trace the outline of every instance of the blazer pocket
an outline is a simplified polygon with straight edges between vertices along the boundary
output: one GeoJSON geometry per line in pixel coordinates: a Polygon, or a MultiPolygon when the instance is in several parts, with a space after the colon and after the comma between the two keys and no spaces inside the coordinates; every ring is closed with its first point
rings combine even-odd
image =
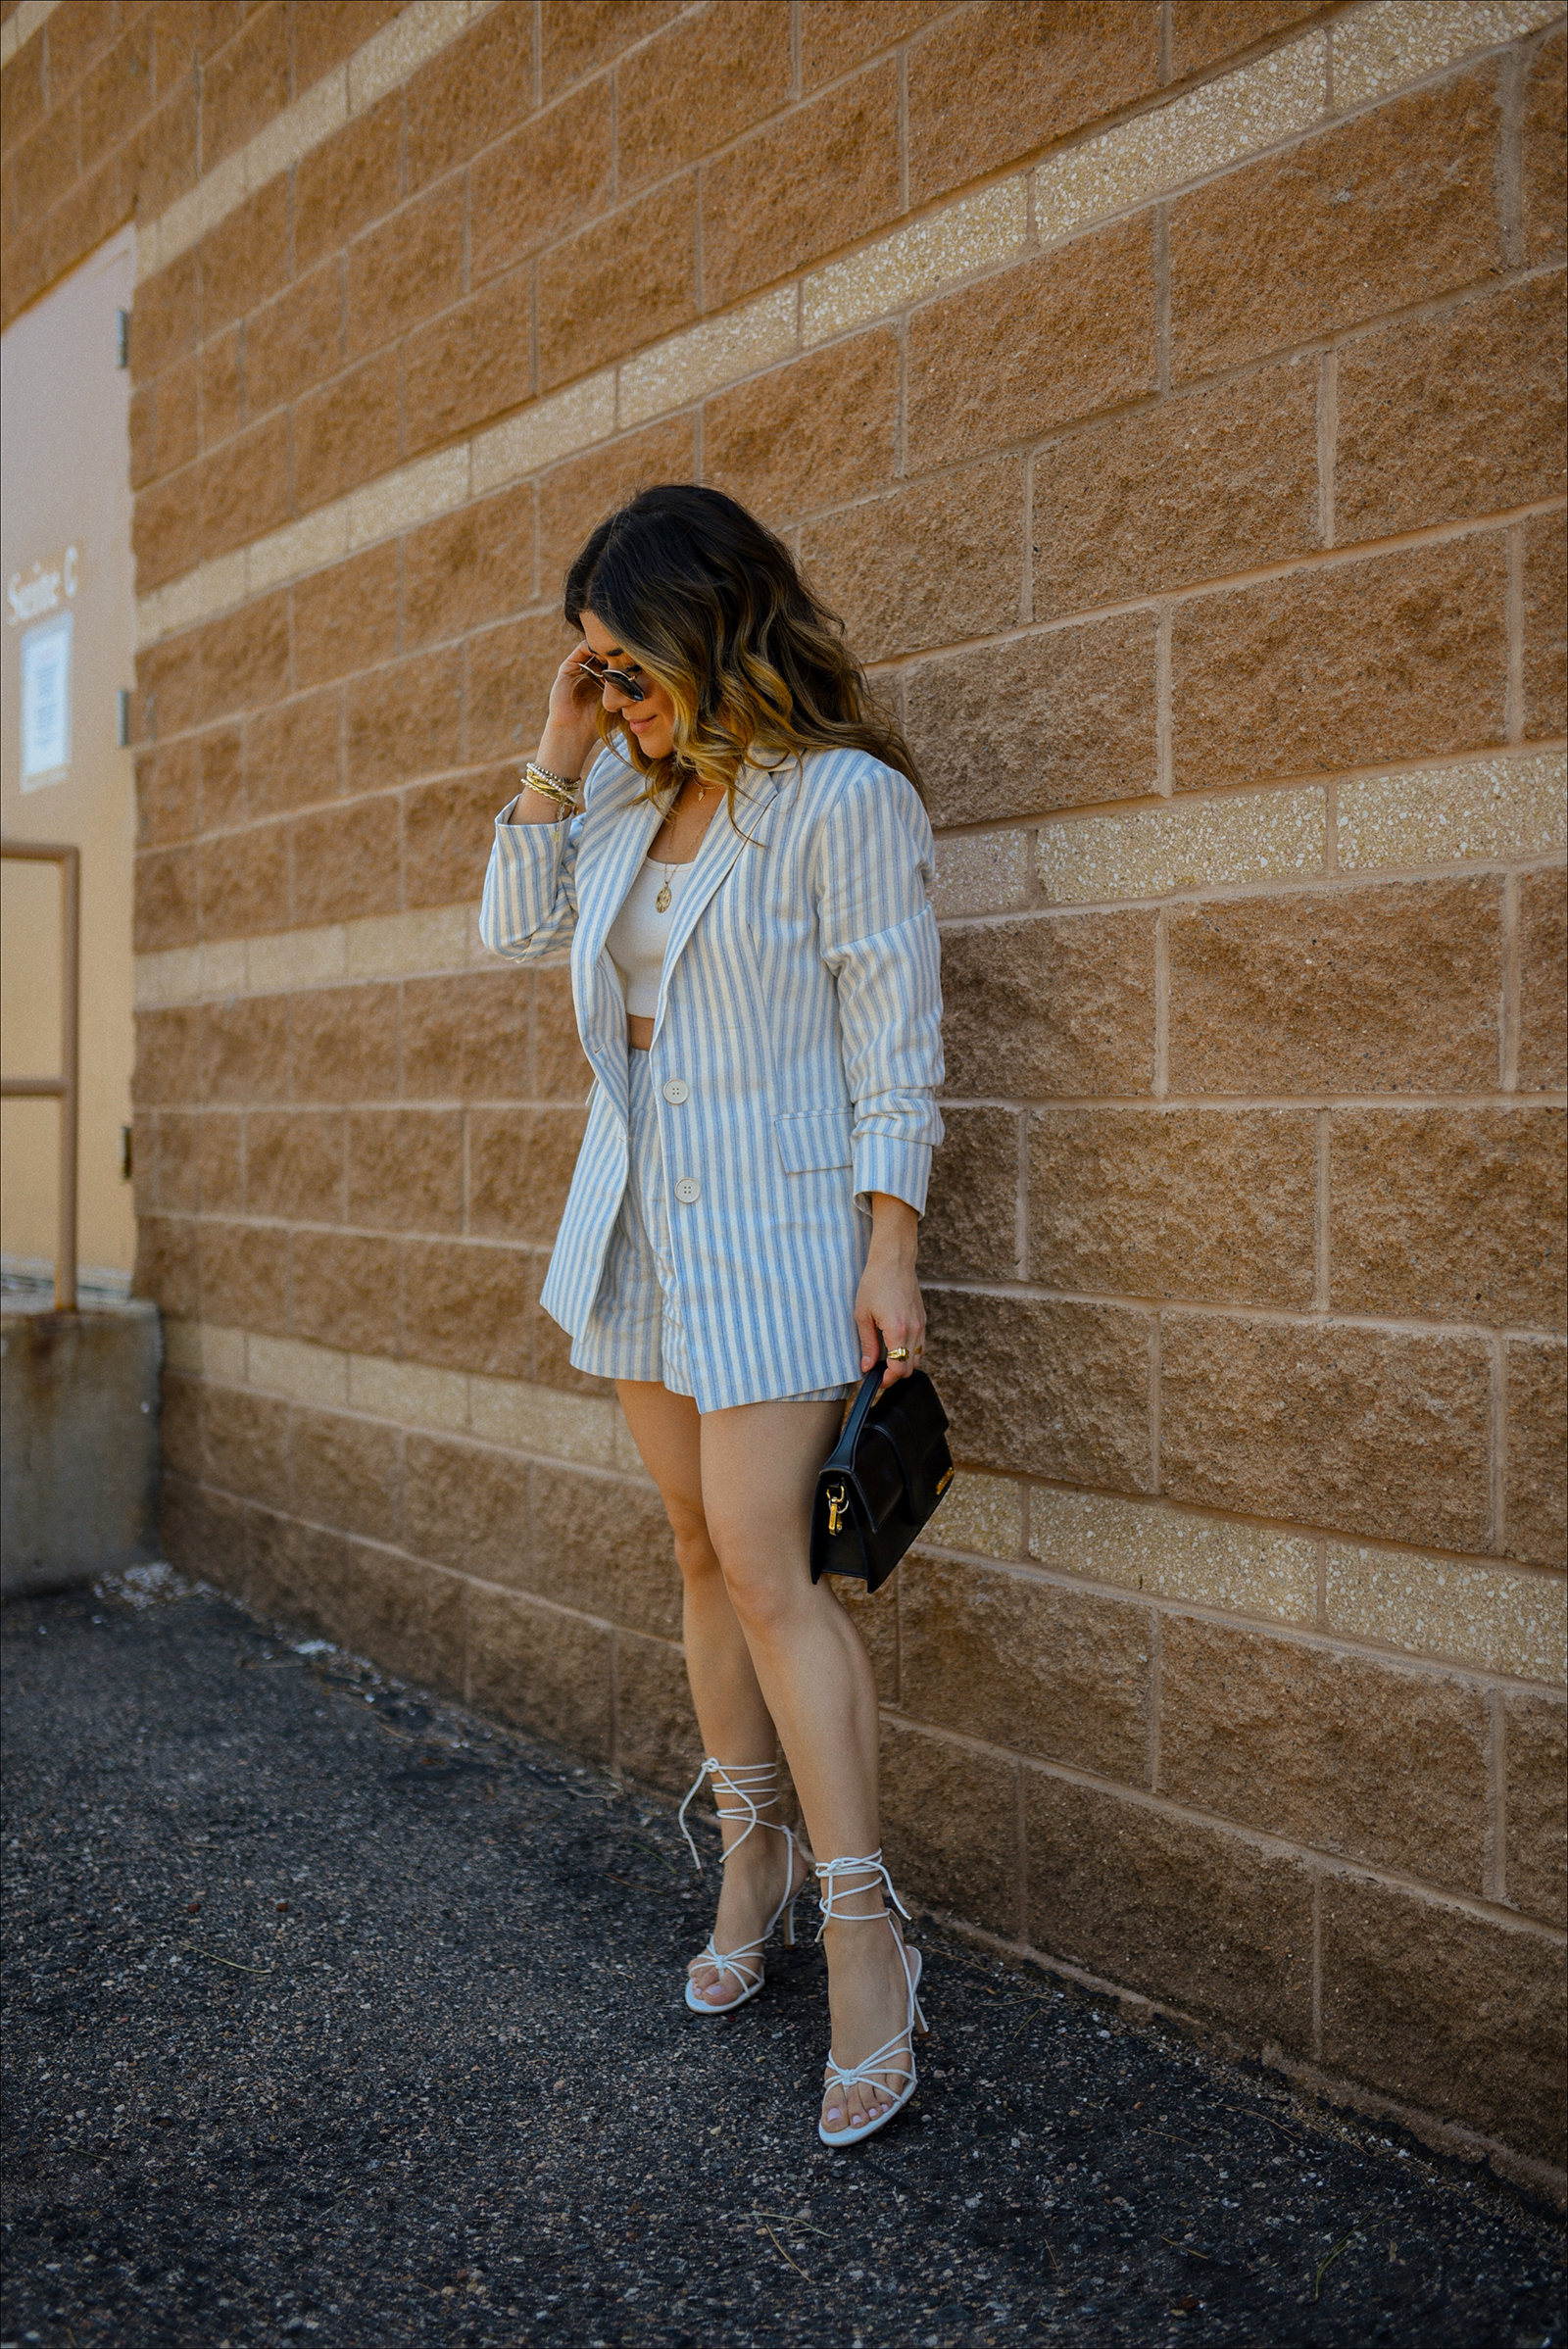
{"type": "Polygon", "coordinates": [[[852,1119],[848,1108],[780,1113],[772,1120],[780,1155],[786,1173],[795,1174],[850,1167],[853,1163],[852,1119]]]}

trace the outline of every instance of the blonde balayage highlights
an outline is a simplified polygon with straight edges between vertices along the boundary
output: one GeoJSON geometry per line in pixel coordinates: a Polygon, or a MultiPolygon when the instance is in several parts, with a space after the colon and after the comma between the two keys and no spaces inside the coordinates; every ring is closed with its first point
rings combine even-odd
{"type": "Polygon", "coordinates": [[[690,775],[726,790],[732,819],[742,764],[776,769],[808,749],[858,748],[922,786],[902,731],[875,709],[862,670],[845,646],[842,624],[805,583],[788,549],[739,503],[715,490],[685,483],[648,488],[597,526],[569,567],[564,586],[564,614],[574,629],[588,610],[649,676],[668,693],[675,709],[672,751],[661,759],[648,759],[614,713],[599,709],[600,736],[649,778],[644,798],[667,797],[690,775]]]}

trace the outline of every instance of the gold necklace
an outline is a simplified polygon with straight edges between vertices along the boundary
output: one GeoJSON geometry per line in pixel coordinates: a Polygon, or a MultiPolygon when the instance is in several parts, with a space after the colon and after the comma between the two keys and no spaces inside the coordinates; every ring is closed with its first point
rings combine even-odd
{"type": "Polygon", "coordinates": [[[661,913],[668,909],[671,903],[672,894],[669,876],[676,867],[677,859],[663,866],[664,878],[655,900],[656,907],[661,913]]]}

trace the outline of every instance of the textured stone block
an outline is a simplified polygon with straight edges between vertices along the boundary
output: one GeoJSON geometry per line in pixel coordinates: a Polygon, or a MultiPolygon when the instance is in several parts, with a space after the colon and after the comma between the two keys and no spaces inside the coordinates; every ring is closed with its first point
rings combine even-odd
{"type": "MultiPolygon", "coordinates": [[[[209,623],[192,643],[200,659],[199,714],[202,721],[273,704],[290,688],[290,622],[288,594],[276,593],[251,602],[242,612],[209,623]]],[[[165,697],[160,690],[158,730],[169,731],[196,720],[165,706],[165,697]]]]}
{"type": "Polygon", "coordinates": [[[201,1060],[201,1012],[191,1007],[138,1012],[135,1018],[135,1060],[131,1091],[133,1101],[139,1105],[197,1101],[202,1097],[201,1060]]]}
{"type": "Polygon", "coordinates": [[[1268,1831],[1298,1844],[1387,1868],[1478,1896],[1483,1893],[1489,1810],[1488,1717],[1483,1693],[1467,1685],[1178,1615],[1163,1622],[1160,1676],[1160,1785],[1176,1801],[1268,1831]]]}
{"type": "Polygon", "coordinates": [[[343,1218],[344,1121],[340,1113],[252,1110],[245,1119],[245,1195],[248,1213],[304,1222],[337,1222],[343,1218]]]}
{"type": "Polygon", "coordinates": [[[691,177],[675,181],[554,248],[539,266],[539,388],[549,389],[682,325],[696,316],[696,185],[691,177]]]}
{"type": "Polygon", "coordinates": [[[347,1119],[347,1221],[364,1227],[426,1232],[456,1232],[462,1228],[464,1211],[464,1138],[462,1113],[454,1110],[353,1111],[347,1119]]]}
{"type": "MultiPolygon", "coordinates": [[[[200,435],[202,447],[210,452],[245,423],[247,412],[247,379],[244,327],[238,324],[204,341],[197,358],[190,366],[198,380],[200,435]]],[[[288,291],[256,315],[258,319],[270,318],[273,309],[292,307],[288,291]]],[[[249,412],[254,418],[274,403],[255,395],[250,401],[249,412]]],[[[268,336],[264,327],[262,334],[263,388],[267,387],[270,355],[267,348],[268,336]]]]}
{"type": "Polygon", "coordinates": [[[1450,287],[1479,283],[1504,266],[1494,183],[1498,126],[1494,66],[1391,102],[1370,115],[1239,169],[1173,203],[1170,227],[1173,367],[1179,381],[1428,300],[1450,287]]]}
{"type": "Polygon", "coordinates": [[[1322,2061],[1418,2110],[1455,2119],[1535,2158],[1561,2164],[1564,2152],[1562,2080],[1563,1946],[1535,1932],[1445,1907],[1412,1892],[1351,1877],[1326,1880],[1322,1896],[1322,2061]]]}
{"type": "Polygon", "coordinates": [[[470,760],[519,759],[532,755],[541,736],[553,678],[574,642],[563,618],[553,612],[484,631],[466,641],[467,755],[470,760]]]}
{"type": "Polygon", "coordinates": [[[1102,1108],[1043,1110],[1030,1121],[1028,1278],[1049,1288],[1277,1304],[1304,1308],[1311,1303],[1314,1269],[1314,1118],[1306,1111],[1146,1110],[1102,1108]]]}
{"type": "Polygon", "coordinates": [[[1101,1493],[1035,1489],[1030,1495],[1029,1553],[1054,1570],[1222,1611],[1312,1624],[1318,1610],[1318,1545],[1315,1540],[1101,1493]]]}
{"type": "Polygon", "coordinates": [[[531,1374],[532,1322],[539,1276],[531,1257],[499,1248],[446,1241],[407,1243],[403,1256],[405,1350],[416,1360],[491,1376],[527,1377],[531,1374]]]}
{"type": "Polygon", "coordinates": [[[170,850],[143,852],[135,856],[133,934],[134,952],[141,954],[191,945],[200,934],[197,850],[188,846],[170,850]]]}
{"type": "Polygon", "coordinates": [[[948,1093],[958,1099],[1145,1094],[1153,1082],[1154,915],[1137,912],[1044,918],[951,931],[944,938],[945,1044],[948,1093]]]}
{"type": "Polygon", "coordinates": [[[259,12],[203,60],[203,160],[209,171],[279,114],[292,96],[290,26],[270,12],[259,12]]]}
{"type": "Polygon", "coordinates": [[[1563,1683],[1565,1660],[1565,1584],[1556,1574],[1512,1573],[1494,1562],[1468,1563],[1403,1550],[1375,1549],[1332,1542],[1325,1544],[1325,1622],[1335,1634],[1472,1666],[1510,1678],[1563,1683]]]}
{"type": "Polygon", "coordinates": [[[679,1640],[681,1624],[681,1589],[668,1523],[657,1493],[649,1487],[535,1465],[529,1488],[529,1560],[519,1579],[529,1590],[579,1612],[663,1639],[679,1640]]]}
{"type": "MultiPolygon", "coordinates": [[[[391,659],[398,648],[400,547],[391,543],[369,549],[299,581],[293,590],[296,675],[301,686],[323,683],[391,659]]],[[[416,626],[418,568],[411,566],[411,618],[416,626]]],[[[416,565],[420,535],[412,533],[408,545],[416,565]]]]}
{"type": "Polygon", "coordinates": [[[198,270],[195,252],[183,253],[134,289],[134,323],[130,351],[132,381],[138,384],[150,380],[181,355],[197,347],[199,315],[198,270]]]}
{"type": "MultiPolygon", "coordinates": [[[[246,722],[244,737],[245,792],[249,810],[256,815],[280,812],[337,798],[340,787],[341,697],[336,689],[281,703],[270,710],[254,712],[246,722]]],[[[203,810],[206,815],[208,797],[204,759],[203,810]]]]}
{"type": "Polygon", "coordinates": [[[1568,845],[1568,760],[1561,752],[1463,759],[1419,771],[1357,777],[1341,782],[1337,795],[1336,855],[1341,872],[1382,870],[1467,862],[1496,864],[1539,856],[1568,845]]]}
{"type": "Polygon", "coordinates": [[[703,410],[704,480],[735,497],[775,528],[801,514],[888,486],[894,476],[899,400],[899,354],[896,334],[884,328],[807,357],[711,398],[703,410]]]}
{"type": "Polygon", "coordinates": [[[297,266],[303,270],[324,254],[336,252],[396,203],[401,182],[402,96],[398,91],[348,122],[343,128],[300,158],[294,170],[294,239],[297,266]]]}
{"type": "Polygon", "coordinates": [[[401,824],[399,804],[389,795],[365,798],[322,814],[304,816],[290,828],[291,916],[296,925],[312,926],[359,919],[395,910],[401,900],[401,824]]]}
{"type": "Polygon", "coordinates": [[[244,382],[251,413],[257,415],[295,398],[343,363],[345,357],[343,272],[335,257],[293,286],[246,322],[244,382]]]}
{"type": "Polygon", "coordinates": [[[471,1586],[467,1595],[469,1703],[592,1760],[610,1758],[612,1633],[509,1592],[471,1586]]]}
{"type": "Polygon", "coordinates": [[[201,318],[204,337],[235,319],[245,318],[286,283],[290,274],[289,242],[289,184],[285,173],[259,188],[205,235],[199,247],[201,318]]]}
{"type": "MultiPolygon", "coordinates": [[[[533,974],[522,970],[501,969],[409,981],[403,987],[403,1085],[406,1098],[416,1101],[525,1100],[533,1094],[532,1055],[533,974]]],[[[575,1093],[579,1101],[587,1094],[587,1076],[575,1093]]]]}
{"type": "Polygon", "coordinates": [[[1016,1811],[1017,1764],[916,1731],[884,1716],[881,1745],[881,1801],[884,1850],[896,1884],[907,1903],[922,1902],[1011,1938],[1020,1929],[1016,1811]]]}
{"type": "Polygon", "coordinates": [[[1560,1569],[1568,1556],[1568,1494],[1565,1491],[1564,1425],[1568,1418],[1568,1355],[1561,1345],[1513,1341],[1505,1346],[1507,1429],[1505,1456],[1506,1492],[1504,1512],[1507,1555],[1525,1562],[1560,1569]]]}
{"type": "Polygon", "coordinates": [[[730,0],[725,9],[677,22],[640,52],[635,69],[618,80],[616,125],[620,192],[627,195],[649,180],[663,177],[731,140],[785,103],[792,93],[791,25],[771,0],[730,0]]]}
{"type": "Polygon", "coordinates": [[[195,1315],[199,1310],[199,1284],[196,1248],[196,1224],[188,1218],[143,1214],[138,1215],[136,1255],[131,1294],[155,1301],[167,1315],[195,1315]]]}
{"type": "Polygon", "coordinates": [[[931,1537],[938,1546],[1009,1560],[1017,1559],[1023,1551],[1023,1487],[1009,1479],[960,1471],[943,1495],[940,1524],[931,1537]]]}
{"type": "Polygon", "coordinates": [[[249,1511],[246,1570],[243,1593],[247,1605],[260,1615],[333,1639],[341,1638],[353,1616],[346,1599],[360,1546],[344,1536],[305,1525],[280,1513],[275,1498],[268,1507],[249,1511]]]}
{"type": "Polygon", "coordinates": [[[1173,908],[1170,917],[1170,1083],[1178,1093],[1281,1094],[1492,1091],[1496,1087],[1501,943],[1499,891],[1492,880],[1375,885],[1362,889],[1173,908]]]}
{"type": "Polygon", "coordinates": [[[975,451],[1024,440],[1157,390],[1152,218],[1147,213],[915,311],[907,328],[908,400],[907,461],[910,471],[969,456],[975,451]]]}
{"type": "Polygon", "coordinates": [[[310,990],[288,999],[293,1094],[297,1101],[338,1103],[395,1098],[398,1088],[398,991],[392,986],[310,990]]]}
{"type": "Polygon", "coordinates": [[[1231,1835],[1171,1818],[1114,1795],[1029,1771],[1023,1774],[1029,1890],[1027,1937],[1034,1945],[1101,1976],[1303,2054],[1311,2038],[1312,1886],[1306,1868],[1231,1835]]]}
{"type": "MultiPolygon", "coordinates": [[[[544,0],[541,21],[542,85],[546,98],[609,62],[643,39],[677,13],[680,0],[544,0]]],[[[603,91],[594,93],[603,105],[603,91]]]]}
{"type": "Polygon", "coordinates": [[[488,1447],[410,1434],[405,1441],[407,1544],[418,1555],[490,1584],[516,1590],[530,1587],[534,1535],[527,1463],[488,1447]]]}
{"type": "Polygon", "coordinates": [[[493,834],[493,817],[515,784],[515,772],[506,769],[473,777],[448,778],[410,790],[403,800],[403,898],[408,908],[478,905],[493,834]]]}
{"type": "Polygon", "coordinates": [[[391,349],[378,353],[302,397],[292,411],[295,505],[299,513],[309,513],[392,467],[402,449],[401,366],[398,353],[391,349]]]}
{"type": "Polygon", "coordinates": [[[899,142],[899,77],[896,63],[887,60],[820,97],[797,105],[778,121],[705,166],[702,202],[703,277],[706,306],[722,307],[891,220],[901,209],[899,142]]]}
{"type": "Polygon", "coordinates": [[[978,464],[809,523],[801,534],[802,561],[819,594],[843,617],[858,657],[867,661],[1009,627],[1021,616],[1023,476],[1021,461],[1008,457],[978,464]]]}
{"type": "Polygon", "coordinates": [[[366,1653],[423,1688],[435,1687],[460,1695],[465,1688],[469,1588],[456,1577],[439,1574],[400,1557],[354,1544],[353,1572],[339,1591],[334,1630],[337,1639],[352,1650],[366,1653]]]}
{"type": "Polygon", "coordinates": [[[1468,749],[1505,740],[1506,642],[1506,558],[1500,537],[1419,548],[1355,564],[1280,579],[1177,610],[1172,630],[1173,762],[1178,789],[1198,789],[1278,775],[1307,774],[1468,749]]]}
{"type": "Polygon", "coordinates": [[[907,678],[908,737],[927,786],[931,815],[937,824],[980,821],[1147,794],[1157,784],[1153,616],[1138,612],[1083,627],[1067,627],[916,665],[907,678]]]}
{"type": "Polygon", "coordinates": [[[403,543],[404,643],[411,648],[457,636],[523,607],[531,600],[534,526],[532,492],[526,486],[473,503],[410,532],[403,543]]]}
{"type": "Polygon", "coordinates": [[[1503,1698],[1505,1773],[1505,1897],[1525,1912],[1561,1931],[1568,1922],[1568,1821],[1565,1817],[1564,1787],[1568,1778],[1568,1737],[1565,1734],[1565,1710],[1560,1700],[1519,1695],[1503,1698]]]}
{"type": "Polygon", "coordinates": [[[462,34],[416,72],[406,84],[407,169],[411,187],[424,186],[492,143],[514,122],[533,85],[535,25],[530,12],[502,8],[471,19],[462,34]]]}
{"type": "Polygon", "coordinates": [[[606,209],[612,182],[613,153],[606,129],[604,86],[596,85],[575,93],[477,156],[470,170],[470,228],[473,283],[479,282],[538,249],[567,235],[606,209]]]}
{"type": "Polygon", "coordinates": [[[934,1156],[930,1190],[920,1233],[920,1270],[922,1279],[1012,1280],[1018,1275],[1020,1257],[1018,1197],[1019,1120],[1009,1109],[947,1109],[943,1112],[947,1139],[934,1156]]]}
{"type": "Polygon", "coordinates": [[[1554,1090],[1560,1085],[1568,1055],[1568,877],[1560,867],[1523,875],[1518,884],[1517,916],[1517,948],[1519,967],[1518,1082],[1521,1089],[1554,1090]]]}
{"type": "Polygon", "coordinates": [[[282,996],[260,996],[209,1003],[200,1014],[198,1097],[209,1101],[256,1104],[287,1101],[293,1088],[289,999],[282,996]]]}
{"type": "MultiPolygon", "coordinates": [[[[200,796],[202,830],[227,827],[242,821],[250,811],[244,776],[244,730],[239,724],[209,729],[200,739],[200,796]]],[[[259,803],[257,812],[269,811],[259,803]]]]}
{"type": "Polygon", "coordinates": [[[1525,731],[1532,738],[1555,737],[1568,729],[1568,628],[1565,624],[1565,607],[1568,603],[1568,569],[1560,512],[1531,517],[1524,525],[1524,667],[1525,731]]]}
{"type": "Polygon", "coordinates": [[[322,1231],[296,1231],[289,1237],[294,1334],[330,1346],[370,1353],[395,1354],[400,1343],[400,1268],[397,1243],[383,1239],[322,1231]]]}
{"type": "Polygon", "coordinates": [[[929,1353],[952,1423],[950,1444],[956,1459],[979,1465],[1132,1493],[1148,1489],[1152,1473],[1150,1442],[1150,1318],[1123,1308],[937,1291],[928,1297],[929,1353]]]}
{"type": "Polygon", "coordinates": [[[403,207],[348,247],[346,285],[346,355],[352,360],[361,358],[455,301],[463,290],[465,190],[461,180],[452,180],[403,207]]]}
{"type": "Polygon", "coordinates": [[[309,1520],[374,1540],[396,1541],[400,1536],[402,1470],[397,1431],[337,1412],[295,1409],[289,1431],[292,1507],[309,1520]]]}
{"type": "Polygon", "coordinates": [[[929,890],[930,901],[939,922],[1022,907],[1029,898],[1031,834],[1019,831],[939,835],[936,842],[935,876],[929,890]]]}
{"type": "Polygon", "coordinates": [[[1568,43],[1560,30],[1544,43],[1534,62],[1526,83],[1521,129],[1524,225],[1529,259],[1533,262],[1562,250],[1564,242],[1564,214],[1568,206],[1562,125],[1568,103],[1565,71],[1568,43]]]}
{"type": "Polygon", "coordinates": [[[287,1492],[287,1457],[288,1406],[280,1400],[253,1395],[244,1390],[209,1384],[204,1391],[202,1408],[203,1446],[208,1480],[229,1493],[276,1508],[283,1504],[287,1492]]]}
{"type": "Polygon", "coordinates": [[[408,337],[404,355],[407,407],[406,446],[410,452],[438,445],[529,399],[536,388],[533,358],[534,290],[532,269],[524,267],[495,280],[408,337]]]}
{"type": "Polygon", "coordinates": [[[289,925],[290,899],[287,832],[282,826],[260,826],[241,832],[206,838],[199,843],[196,854],[201,909],[201,928],[204,939],[219,940],[274,931],[289,925]]]}
{"type": "Polygon", "coordinates": [[[159,1496],[159,1528],[163,1556],[180,1573],[194,1581],[205,1580],[239,1596],[246,1592],[248,1577],[248,1526],[253,1513],[246,1505],[165,1469],[159,1496]]]}
{"type": "Polygon", "coordinates": [[[1559,1109],[1337,1110],[1331,1121],[1331,1304],[1340,1311],[1562,1329],[1568,1310],[1568,1221],[1565,1151],[1568,1123],[1559,1109]]]}
{"type": "Polygon", "coordinates": [[[1319,875],[1327,861],[1327,808],[1325,795],[1318,789],[1300,788],[1212,801],[1180,800],[1091,819],[1050,824],[1037,835],[1035,862],[1039,890],[1049,904],[1059,905],[1163,896],[1176,890],[1214,890],[1245,881],[1303,878],[1319,875]]]}
{"type": "Polygon", "coordinates": [[[394,782],[412,780],[462,764],[463,671],[461,654],[454,650],[417,656],[352,682],[346,691],[345,776],[349,791],[380,788],[394,782]]]}
{"type": "Polygon", "coordinates": [[[234,1327],[282,1335],[289,1328],[289,1298],[287,1234],[278,1229],[205,1219],[197,1228],[203,1319],[234,1327]]]}
{"type": "Polygon", "coordinates": [[[684,1794],[704,1746],[691,1701],[683,1652],[676,1646],[620,1631],[615,1639],[616,1726],[616,1767],[636,1782],[684,1794]]]}
{"type": "Polygon", "coordinates": [[[545,1110],[473,1110],[468,1116],[468,1154],[467,1228],[475,1235],[527,1242],[548,1248],[554,1241],[584,1131],[585,1113],[574,1109],[545,1110]]]}
{"type": "Polygon", "coordinates": [[[900,1611],[902,1707],[920,1721],[1037,1757],[1068,1763],[1133,1785],[1148,1785],[1151,1704],[1151,1620],[1147,1610],[1127,1602],[1086,1596],[1022,1575],[917,1555],[905,1564],[900,1611]]]}
{"type": "Polygon", "coordinates": [[[1034,151],[1156,88],[1159,60],[1159,11],[1150,0],[986,0],[953,19],[911,49],[909,68],[910,202],[917,203],[1034,151]]]}
{"type": "MultiPolygon", "coordinates": [[[[1252,567],[1311,548],[1318,532],[1315,371],[1302,363],[1111,420],[1056,443],[1036,460],[1033,514],[1035,617],[1051,617],[1252,567]]],[[[1205,612],[1205,627],[1214,632],[1214,615],[1205,612]]]]}
{"type": "Polygon", "coordinates": [[[1237,54],[1268,35],[1285,30],[1316,12],[1319,0],[1173,0],[1171,24],[1171,73],[1177,80],[1237,54]]]}
{"type": "Polygon", "coordinates": [[[1161,1476],[1170,1497],[1239,1512],[1457,1549],[1482,1548],[1489,1534],[1489,1362],[1485,1340],[1412,1336],[1373,1329],[1277,1324],[1181,1312],[1164,1318],[1161,1364],[1161,1476]]]}
{"type": "Polygon", "coordinates": [[[1494,514],[1561,493],[1555,454],[1564,432],[1564,326],[1562,282],[1537,279],[1431,319],[1401,322],[1345,346],[1339,354],[1334,513],[1336,542],[1387,536],[1454,518],[1494,514]]]}

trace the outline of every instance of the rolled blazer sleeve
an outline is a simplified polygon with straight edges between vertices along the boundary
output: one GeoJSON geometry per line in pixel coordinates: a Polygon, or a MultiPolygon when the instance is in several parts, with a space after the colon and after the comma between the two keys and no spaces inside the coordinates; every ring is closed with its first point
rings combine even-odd
{"type": "Polygon", "coordinates": [[[815,876],[822,956],[835,977],[846,1073],[854,1107],[853,1161],[856,1199],[868,1211],[872,1192],[889,1193],[924,1212],[932,1150],[944,1135],[935,1096],[943,1076],[939,935],[927,893],[933,870],[933,844],[925,811],[906,777],[872,762],[857,760],[822,829],[815,876]]]}

